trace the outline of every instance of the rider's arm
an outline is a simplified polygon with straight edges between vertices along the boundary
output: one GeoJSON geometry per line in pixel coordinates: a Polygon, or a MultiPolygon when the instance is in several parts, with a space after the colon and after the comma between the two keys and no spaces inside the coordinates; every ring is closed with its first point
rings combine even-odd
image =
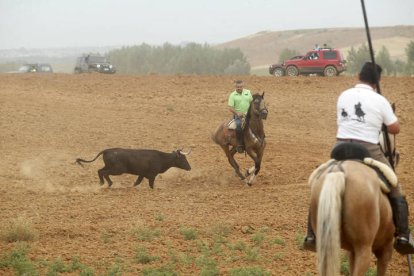
{"type": "Polygon", "coordinates": [[[387,126],[387,129],[390,134],[398,134],[400,131],[400,125],[398,121],[398,119],[396,122],[387,126]]]}
{"type": "Polygon", "coordinates": [[[244,115],[243,113],[239,112],[236,111],[234,107],[230,106],[229,107],[229,111],[233,114],[231,115],[235,115],[239,117],[243,117],[244,115]]]}

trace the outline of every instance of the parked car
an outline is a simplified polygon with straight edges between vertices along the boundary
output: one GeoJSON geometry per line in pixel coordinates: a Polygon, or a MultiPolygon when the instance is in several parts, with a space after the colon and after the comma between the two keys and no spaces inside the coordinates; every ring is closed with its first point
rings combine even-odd
{"type": "Polygon", "coordinates": [[[21,66],[18,70],[18,73],[53,73],[53,70],[51,65],[46,63],[32,63],[30,64],[25,64],[21,66]]]}
{"type": "Polygon", "coordinates": [[[336,76],[345,71],[346,71],[346,62],[343,57],[340,51],[336,49],[328,48],[323,48],[315,50],[309,51],[306,55],[302,56],[297,56],[285,61],[281,64],[274,64],[269,67],[269,74],[280,77],[285,75],[292,76],[316,74],[326,76],[336,76]]]}
{"type": "Polygon", "coordinates": [[[76,64],[74,69],[74,73],[78,74],[79,73],[97,72],[102,73],[114,74],[116,71],[115,67],[111,64],[109,63],[105,57],[97,55],[84,55],[86,56],[79,57],[76,64]]]}

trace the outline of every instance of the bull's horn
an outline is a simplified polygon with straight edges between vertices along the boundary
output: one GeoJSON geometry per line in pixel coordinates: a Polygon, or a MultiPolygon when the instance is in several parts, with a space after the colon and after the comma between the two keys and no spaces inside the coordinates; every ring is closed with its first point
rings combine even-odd
{"type": "Polygon", "coordinates": [[[191,149],[187,152],[183,152],[182,150],[178,150],[179,153],[183,155],[189,155],[191,153],[192,149],[190,148],[191,149]]]}

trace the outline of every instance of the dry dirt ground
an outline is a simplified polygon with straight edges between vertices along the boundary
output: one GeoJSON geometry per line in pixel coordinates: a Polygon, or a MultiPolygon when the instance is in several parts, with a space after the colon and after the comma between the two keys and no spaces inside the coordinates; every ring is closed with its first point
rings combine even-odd
{"type": "MultiPolygon", "coordinates": [[[[269,113],[265,126],[267,145],[260,173],[252,187],[248,187],[236,178],[221,149],[211,141],[211,134],[219,123],[229,116],[226,105],[228,95],[232,89],[234,77],[165,76],[79,75],[25,75],[3,74],[0,78],[0,211],[0,229],[19,217],[29,222],[38,239],[29,243],[28,255],[43,276],[51,262],[58,260],[68,264],[75,259],[94,270],[97,275],[106,275],[115,266],[125,275],[135,275],[152,268],[164,269],[182,275],[215,275],[211,271],[217,270],[220,275],[229,275],[234,269],[257,267],[276,275],[316,275],[316,255],[299,248],[305,231],[309,193],[307,179],[312,170],[327,159],[335,138],[335,103],[340,92],[353,85],[356,79],[351,77],[326,78],[320,77],[279,78],[269,77],[244,77],[245,85],[254,92],[264,91],[269,113]],[[169,152],[178,148],[193,149],[188,159],[193,169],[189,172],[173,168],[156,178],[155,189],[150,190],[147,179],[138,187],[132,187],[136,176],[126,175],[112,177],[114,184],[111,188],[99,185],[97,170],[104,165],[101,158],[83,168],[74,164],[76,158],[92,159],[101,150],[112,147],[147,148],[169,152]],[[138,256],[144,247],[153,260],[144,264],[138,256]]],[[[397,171],[410,205],[414,209],[413,167],[414,105],[414,78],[384,78],[382,86],[383,94],[397,105],[397,113],[402,124],[402,131],[398,139],[401,161],[397,171]]],[[[407,274],[407,260],[395,252],[390,267],[390,275],[407,274]]],[[[17,247],[17,243],[0,242],[0,257],[4,258],[17,247]]],[[[242,168],[252,166],[251,159],[240,154],[237,158],[242,168]]],[[[14,274],[11,268],[1,268],[0,275],[14,274]]],[[[410,224],[414,225],[414,211],[410,217],[410,224]]]]}

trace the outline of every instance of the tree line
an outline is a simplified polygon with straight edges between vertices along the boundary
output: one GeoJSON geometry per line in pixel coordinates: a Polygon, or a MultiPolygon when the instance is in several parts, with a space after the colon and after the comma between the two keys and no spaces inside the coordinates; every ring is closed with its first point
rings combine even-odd
{"type": "Polygon", "coordinates": [[[246,75],[250,74],[250,65],[240,49],[216,49],[207,44],[190,43],[184,46],[177,46],[167,43],[160,46],[152,46],[145,43],[135,46],[124,47],[110,51],[107,56],[111,63],[115,65],[119,73],[130,74],[149,74],[153,73],[162,74],[194,74],[198,75],[207,74],[223,74],[246,75]]]}
{"type": "MultiPolygon", "coordinates": [[[[405,50],[407,61],[405,62],[399,59],[393,60],[391,58],[388,50],[384,45],[375,55],[375,62],[380,65],[383,69],[383,74],[388,76],[405,75],[414,75],[414,41],[410,41],[405,50]]],[[[347,72],[351,74],[358,74],[363,64],[367,61],[371,60],[368,46],[364,44],[356,49],[353,47],[348,51],[347,64],[347,72]]]]}

